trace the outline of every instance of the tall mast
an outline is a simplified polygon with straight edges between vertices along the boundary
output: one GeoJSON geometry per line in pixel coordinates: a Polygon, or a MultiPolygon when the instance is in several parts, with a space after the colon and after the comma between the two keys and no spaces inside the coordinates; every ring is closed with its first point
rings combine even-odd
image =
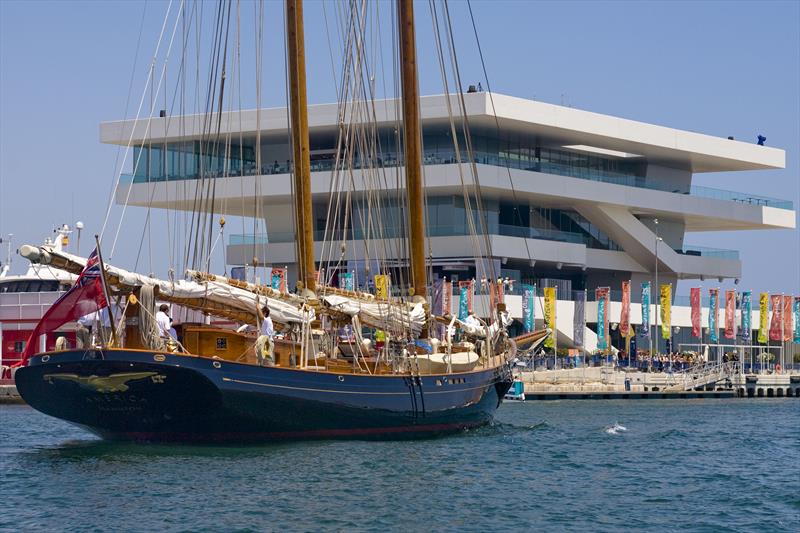
{"type": "Polygon", "coordinates": [[[424,220],[425,216],[421,167],[421,141],[419,111],[419,102],[413,4],[413,0],[398,0],[398,13],[402,91],[406,182],[407,188],[407,219],[409,230],[409,241],[412,283],[415,296],[425,298],[427,293],[424,220]]]}
{"type": "Polygon", "coordinates": [[[294,206],[296,230],[296,254],[298,266],[298,279],[308,291],[315,292],[316,284],[314,252],[310,171],[310,152],[308,126],[304,43],[303,6],[302,0],[286,0],[287,28],[287,40],[291,121],[293,150],[294,206]]]}

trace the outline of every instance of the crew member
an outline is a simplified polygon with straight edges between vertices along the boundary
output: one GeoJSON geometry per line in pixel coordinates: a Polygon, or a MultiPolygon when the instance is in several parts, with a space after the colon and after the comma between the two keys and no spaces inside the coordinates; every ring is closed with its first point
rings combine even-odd
{"type": "Polygon", "coordinates": [[[268,305],[264,305],[260,310],[259,314],[259,318],[261,322],[260,335],[256,342],[255,350],[259,366],[274,366],[274,359],[273,355],[274,347],[274,343],[273,339],[274,333],[274,328],[268,305]]]}
{"type": "Polygon", "coordinates": [[[169,308],[168,304],[161,304],[155,318],[157,323],[158,333],[161,338],[169,338],[169,331],[171,327],[171,320],[168,314],[169,308]]]}
{"type": "Polygon", "coordinates": [[[474,327],[481,327],[481,324],[479,320],[474,314],[475,313],[470,311],[466,319],[464,320],[465,324],[467,324],[474,327]]]}
{"type": "Polygon", "coordinates": [[[91,347],[92,341],[92,330],[98,319],[98,314],[96,311],[87,314],[78,318],[77,323],[78,325],[76,331],[76,344],[78,349],[87,349],[91,347]]]}

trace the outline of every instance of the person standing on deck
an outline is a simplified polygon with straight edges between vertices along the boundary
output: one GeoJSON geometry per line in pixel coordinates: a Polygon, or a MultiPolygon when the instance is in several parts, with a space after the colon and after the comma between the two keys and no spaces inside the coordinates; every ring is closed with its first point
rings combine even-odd
{"type": "Polygon", "coordinates": [[[161,304],[155,318],[157,323],[158,333],[161,338],[169,338],[169,331],[171,327],[171,320],[168,314],[169,308],[168,304],[161,304]]]}
{"type": "Polygon", "coordinates": [[[255,349],[257,360],[259,366],[275,366],[273,354],[274,350],[274,343],[273,339],[274,333],[274,328],[268,305],[264,305],[259,312],[259,319],[261,322],[260,335],[256,341],[255,349]]]}
{"type": "Polygon", "coordinates": [[[92,343],[92,331],[98,319],[98,312],[94,311],[78,318],[77,322],[78,326],[76,330],[76,344],[78,349],[84,348],[87,349],[91,347],[92,343]]]}

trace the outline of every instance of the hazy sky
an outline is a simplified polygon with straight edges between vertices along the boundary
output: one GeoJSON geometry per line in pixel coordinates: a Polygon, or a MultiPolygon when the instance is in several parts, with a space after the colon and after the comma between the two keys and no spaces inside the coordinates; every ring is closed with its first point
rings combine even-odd
{"type": "MultiPolygon", "coordinates": [[[[768,145],[786,149],[786,170],[695,175],[696,184],[787,199],[800,206],[800,2],[474,2],[474,8],[492,89],[499,92],[677,128],[754,142],[758,133],[766,136],[768,145]]],[[[114,179],[117,147],[99,144],[98,123],[132,116],[140,98],[167,2],[57,2],[4,0],[0,2],[0,235],[14,234],[14,243],[40,243],[56,224],[84,221],[83,252],[101,225],[114,179]],[[126,106],[135,61],[130,101],[126,106]],[[143,31],[137,56],[140,22],[143,31]]],[[[753,232],[687,234],[686,243],[741,250],[744,274],[739,288],[800,293],[800,232],[796,230],[753,232]]],[[[335,96],[325,19],[332,20],[337,6],[308,1],[306,7],[310,103],[331,102],[335,96]]],[[[266,2],[263,106],[285,105],[280,3],[266,2]]],[[[481,81],[482,75],[464,2],[451,1],[463,83],[481,81]]],[[[429,4],[417,3],[422,94],[444,92],[432,49],[429,4]]],[[[133,207],[126,215],[125,239],[113,262],[131,267],[142,239],[143,210],[133,207]]],[[[242,1],[242,20],[252,25],[253,4],[242,1]]],[[[244,89],[243,103],[253,106],[255,92],[244,89]]],[[[25,267],[19,256],[13,266],[17,273],[25,267]]],[[[243,42],[243,61],[253,50],[243,42]]],[[[687,294],[690,283],[683,283],[679,292],[687,294]]],[[[204,5],[210,21],[213,4],[204,5]]]]}

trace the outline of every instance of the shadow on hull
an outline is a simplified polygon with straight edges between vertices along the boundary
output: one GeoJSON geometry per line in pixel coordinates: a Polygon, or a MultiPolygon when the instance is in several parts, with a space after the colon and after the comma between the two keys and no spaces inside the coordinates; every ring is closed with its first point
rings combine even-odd
{"type": "Polygon", "coordinates": [[[434,437],[488,424],[510,384],[506,367],[454,375],[414,376],[373,376],[325,373],[283,368],[265,368],[202,358],[123,350],[63,352],[38,356],[16,373],[17,390],[30,405],[41,412],[77,424],[106,439],[157,442],[251,443],[284,440],[330,439],[410,439],[434,437]]]}

